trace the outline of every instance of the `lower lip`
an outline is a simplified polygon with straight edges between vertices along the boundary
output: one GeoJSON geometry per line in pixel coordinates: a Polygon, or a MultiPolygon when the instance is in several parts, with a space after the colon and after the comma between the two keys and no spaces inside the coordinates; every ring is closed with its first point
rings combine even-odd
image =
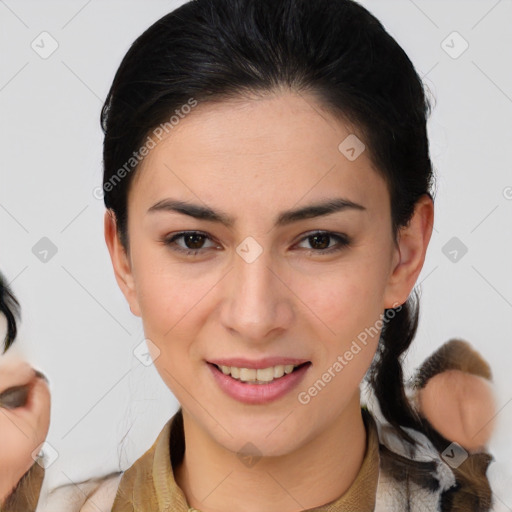
{"type": "Polygon", "coordinates": [[[241,402],[249,404],[266,404],[278,399],[285,395],[298,385],[311,365],[311,363],[305,364],[296,370],[273,381],[265,384],[257,384],[245,383],[230,376],[225,374],[212,363],[207,363],[215,379],[222,391],[231,397],[241,402]]]}

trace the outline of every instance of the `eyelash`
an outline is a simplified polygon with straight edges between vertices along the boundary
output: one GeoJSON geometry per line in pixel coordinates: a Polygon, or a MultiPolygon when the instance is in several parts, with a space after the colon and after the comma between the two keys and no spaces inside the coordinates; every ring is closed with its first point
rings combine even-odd
{"type": "MultiPolygon", "coordinates": [[[[327,231],[314,231],[301,239],[299,243],[315,236],[321,235],[336,239],[338,241],[338,245],[327,249],[315,249],[305,250],[310,254],[314,253],[318,255],[331,254],[342,250],[350,245],[350,239],[345,235],[337,234],[327,231]]],[[[212,240],[207,234],[199,231],[184,231],[176,234],[170,237],[162,239],[162,242],[172,250],[183,254],[187,256],[195,256],[204,250],[202,248],[194,250],[190,249],[184,249],[176,245],[175,241],[188,235],[198,235],[205,238],[205,239],[212,240]]]]}

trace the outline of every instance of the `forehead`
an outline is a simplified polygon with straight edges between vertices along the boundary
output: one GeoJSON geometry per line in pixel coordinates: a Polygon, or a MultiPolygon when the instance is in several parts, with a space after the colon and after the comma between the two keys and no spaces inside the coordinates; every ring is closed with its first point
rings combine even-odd
{"type": "Polygon", "coordinates": [[[235,194],[255,194],[257,190],[265,190],[267,201],[282,201],[287,194],[289,201],[296,202],[303,196],[320,197],[336,190],[356,202],[373,201],[372,195],[386,193],[384,181],[374,168],[368,153],[364,150],[355,158],[347,158],[345,141],[356,141],[358,153],[364,145],[360,135],[353,126],[322,109],[313,96],[289,92],[248,99],[236,99],[215,103],[198,104],[191,112],[183,117],[143,160],[134,178],[133,189],[141,192],[138,196],[147,196],[147,200],[158,200],[166,186],[175,191],[188,189],[186,194],[195,193],[218,198],[219,189],[228,188],[235,194]]]}

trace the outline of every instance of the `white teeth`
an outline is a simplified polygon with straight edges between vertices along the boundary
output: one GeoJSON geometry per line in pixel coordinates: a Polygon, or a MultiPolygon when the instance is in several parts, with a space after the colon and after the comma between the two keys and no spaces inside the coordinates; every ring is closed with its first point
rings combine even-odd
{"type": "Polygon", "coordinates": [[[264,382],[269,382],[273,380],[274,378],[274,370],[273,366],[265,369],[258,369],[256,372],[256,380],[264,382]]]}
{"type": "Polygon", "coordinates": [[[279,365],[274,367],[274,372],[273,376],[274,378],[278,378],[283,376],[285,372],[284,371],[284,367],[283,365],[279,365]]]}
{"type": "Polygon", "coordinates": [[[251,381],[256,379],[257,371],[258,370],[254,369],[240,368],[239,377],[240,380],[245,381],[251,381]]]}
{"type": "Polygon", "coordinates": [[[292,372],[297,365],[279,365],[262,369],[251,369],[225,366],[223,364],[219,369],[226,375],[231,375],[231,377],[244,382],[262,384],[270,382],[274,380],[292,372]]]}

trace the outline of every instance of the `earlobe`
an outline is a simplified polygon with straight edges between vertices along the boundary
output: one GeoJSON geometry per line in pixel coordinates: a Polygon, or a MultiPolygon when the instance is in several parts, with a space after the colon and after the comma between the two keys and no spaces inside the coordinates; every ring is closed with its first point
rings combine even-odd
{"type": "Polygon", "coordinates": [[[414,213],[409,223],[399,230],[396,252],[391,273],[386,290],[386,308],[396,307],[397,303],[402,304],[407,300],[415,284],[423,266],[429,242],[432,234],[434,213],[433,202],[430,196],[425,193],[416,203],[414,213]]]}
{"type": "Polygon", "coordinates": [[[123,294],[128,302],[131,312],[137,316],[141,316],[130,261],[125,249],[121,243],[118,234],[116,218],[114,213],[111,209],[107,209],[104,216],[104,232],[105,240],[111,259],[116,280],[123,294]]]}

